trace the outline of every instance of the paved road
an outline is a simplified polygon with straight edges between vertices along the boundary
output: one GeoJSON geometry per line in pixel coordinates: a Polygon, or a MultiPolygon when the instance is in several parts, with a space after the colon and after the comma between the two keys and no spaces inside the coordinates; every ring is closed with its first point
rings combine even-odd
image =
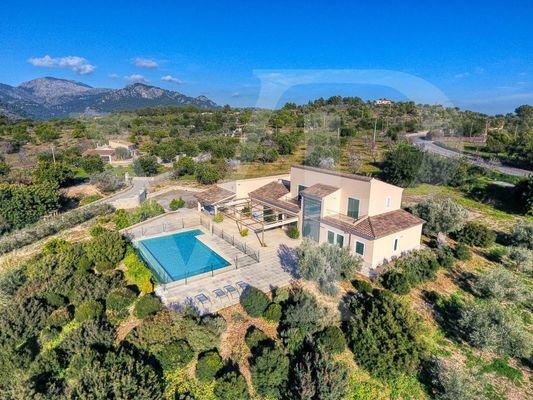
{"type": "Polygon", "coordinates": [[[533,171],[530,171],[506,166],[489,163],[480,158],[478,158],[438,146],[434,142],[423,139],[424,134],[410,135],[411,142],[422,150],[449,158],[463,158],[468,160],[473,164],[487,169],[494,170],[510,175],[517,176],[526,176],[533,175],[533,171]]]}
{"type": "Polygon", "coordinates": [[[147,190],[151,187],[157,184],[163,180],[168,178],[171,175],[167,172],[152,178],[140,177],[132,177],[129,189],[123,191],[115,195],[105,199],[105,202],[111,203],[117,200],[128,198],[136,196],[143,190],[147,190]]]}

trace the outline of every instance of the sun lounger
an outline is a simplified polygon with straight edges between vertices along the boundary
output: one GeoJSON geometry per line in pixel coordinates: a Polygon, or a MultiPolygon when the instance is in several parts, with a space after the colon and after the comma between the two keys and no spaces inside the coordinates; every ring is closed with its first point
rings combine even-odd
{"type": "Polygon", "coordinates": [[[233,297],[234,294],[237,294],[238,296],[238,290],[234,287],[230,285],[227,285],[223,287],[224,290],[233,297]]]}
{"type": "Polygon", "coordinates": [[[240,281],[236,282],[236,285],[243,291],[245,291],[250,285],[247,283],[243,281],[240,281]]]}
{"type": "Polygon", "coordinates": [[[217,299],[221,299],[228,296],[227,295],[223,290],[222,290],[218,288],[214,290],[213,293],[217,299]]]}

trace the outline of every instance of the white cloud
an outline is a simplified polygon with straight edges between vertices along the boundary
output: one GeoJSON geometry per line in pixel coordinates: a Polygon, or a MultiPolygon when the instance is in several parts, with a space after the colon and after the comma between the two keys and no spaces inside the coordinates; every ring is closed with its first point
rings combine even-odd
{"type": "Polygon", "coordinates": [[[182,81],[177,78],[172,76],[173,75],[168,75],[161,77],[161,81],[173,83],[178,85],[182,83],[182,81]]]}
{"type": "Polygon", "coordinates": [[[159,67],[159,64],[155,61],[156,60],[139,57],[138,57],[133,60],[133,64],[138,67],[143,68],[154,69],[159,67]]]}
{"type": "Polygon", "coordinates": [[[133,75],[125,76],[124,79],[130,82],[143,83],[144,83],[148,82],[143,75],[139,74],[131,74],[133,75]]]}
{"type": "Polygon", "coordinates": [[[109,78],[116,79],[120,76],[119,75],[115,73],[112,73],[108,75],[109,78]]]}
{"type": "Polygon", "coordinates": [[[231,97],[233,98],[237,98],[241,97],[241,94],[239,92],[236,92],[232,93],[231,97]]]}
{"type": "Polygon", "coordinates": [[[82,75],[86,75],[92,73],[96,67],[88,62],[88,60],[82,57],[76,56],[72,56],[60,57],[56,58],[46,55],[43,57],[31,58],[27,61],[31,64],[38,67],[44,67],[49,68],[56,67],[65,68],[69,69],[78,74],[82,75]]]}

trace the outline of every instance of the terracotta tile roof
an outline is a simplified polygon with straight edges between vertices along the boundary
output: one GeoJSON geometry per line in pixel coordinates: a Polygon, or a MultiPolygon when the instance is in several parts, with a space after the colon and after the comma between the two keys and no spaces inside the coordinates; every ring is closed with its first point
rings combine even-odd
{"type": "Polygon", "coordinates": [[[327,196],[339,190],[339,188],[337,187],[332,186],[324,184],[318,183],[302,191],[301,194],[305,196],[310,196],[318,198],[322,198],[327,196]]]}
{"type": "Polygon", "coordinates": [[[85,155],[92,155],[107,156],[111,156],[113,155],[115,151],[114,149],[101,148],[97,148],[95,149],[90,149],[84,152],[85,155]]]}
{"type": "Polygon", "coordinates": [[[195,196],[200,203],[211,205],[215,205],[220,202],[226,200],[230,199],[236,195],[235,193],[217,186],[213,187],[200,193],[195,194],[195,196]]]}
{"type": "Polygon", "coordinates": [[[298,213],[300,209],[298,203],[292,201],[284,200],[279,199],[285,196],[291,192],[288,189],[284,184],[277,182],[271,182],[249,193],[249,197],[251,198],[270,205],[276,207],[286,210],[293,213],[298,213]]]}
{"type": "Polygon", "coordinates": [[[365,176],[359,175],[349,174],[331,170],[314,167],[302,165],[292,165],[291,167],[305,170],[317,172],[331,175],[345,178],[350,179],[368,182],[370,182],[373,178],[365,176]]]}
{"type": "Polygon", "coordinates": [[[369,217],[365,217],[352,223],[350,223],[344,219],[332,217],[327,217],[321,218],[323,222],[372,239],[376,239],[390,235],[424,223],[425,221],[402,209],[400,209],[378,215],[369,217]]]}

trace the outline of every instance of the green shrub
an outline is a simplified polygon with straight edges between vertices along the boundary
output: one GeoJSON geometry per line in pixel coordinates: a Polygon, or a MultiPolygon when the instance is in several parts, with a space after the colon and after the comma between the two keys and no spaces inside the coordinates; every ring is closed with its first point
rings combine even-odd
{"type": "Polygon", "coordinates": [[[200,355],[196,367],[196,376],[199,380],[203,382],[207,382],[215,378],[222,369],[224,365],[221,357],[217,351],[209,351],[200,355]]]}
{"type": "Polygon", "coordinates": [[[436,257],[437,257],[437,261],[441,268],[448,269],[452,268],[455,264],[455,259],[453,250],[449,247],[449,246],[446,245],[438,247],[435,251],[436,257]]]}
{"type": "Polygon", "coordinates": [[[508,252],[506,264],[507,265],[519,271],[529,274],[533,274],[533,251],[530,250],[524,247],[511,247],[508,252]]]}
{"type": "Polygon", "coordinates": [[[386,271],[381,275],[380,280],[381,284],[386,288],[397,294],[401,295],[405,295],[409,293],[411,289],[410,281],[406,273],[396,270],[393,268],[386,271]]]}
{"type": "Polygon", "coordinates": [[[155,354],[164,371],[170,372],[183,367],[189,363],[193,358],[194,352],[188,343],[184,340],[177,340],[164,345],[155,354]]]}
{"type": "Polygon", "coordinates": [[[57,308],[65,306],[68,302],[66,298],[62,295],[58,293],[52,292],[46,292],[43,297],[50,306],[57,308]]]}
{"type": "Polygon", "coordinates": [[[275,303],[271,303],[265,310],[263,313],[263,316],[266,320],[274,322],[278,322],[280,320],[282,312],[282,308],[280,304],[275,303]]]}
{"type": "Polygon", "coordinates": [[[528,290],[520,280],[510,271],[502,267],[498,267],[485,273],[484,273],[478,277],[474,287],[481,296],[496,299],[502,301],[510,301],[515,303],[519,303],[527,300],[529,296],[528,294],[528,290]]]}
{"type": "Polygon", "coordinates": [[[253,325],[248,328],[245,337],[245,342],[252,351],[262,343],[270,339],[262,330],[253,325]]]}
{"type": "Polygon", "coordinates": [[[463,261],[467,261],[471,259],[472,255],[469,246],[464,243],[460,242],[456,244],[455,249],[455,257],[459,260],[463,261]]]}
{"type": "Polygon", "coordinates": [[[72,313],[68,307],[64,307],[53,311],[47,319],[47,326],[61,327],[65,325],[72,320],[73,316],[72,313]]]}
{"type": "Polygon", "coordinates": [[[362,280],[357,279],[352,282],[353,287],[358,291],[361,292],[372,292],[373,288],[372,284],[370,282],[362,280]]]}
{"type": "Polygon", "coordinates": [[[346,340],[344,335],[342,331],[339,327],[335,326],[328,326],[322,331],[316,334],[316,344],[318,345],[322,352],[333,354],[341,353],[345,350],[346,346],[346,340]]]}
{"type": "Polygon", "coordinates": [[[479,377],[465,371],[456,364],[446,363],[442,360],[435,360],[430,365],[427,372],[429,376],[429,384],[434,394],[433,398],[440,400],[475,400],[487,398],[484,391],[485,382],[479,377]]]}
{"type": "Polygon", "coordinates": [[[241,295],[240,302],[245,311],[252,317],[261,317],[263,313],[266,309],[270,303],[270,301],[267,295],[258,289],[249,285],[241,295]]]}
{"type": "Polygon", "coordinates": [[[216,183],[220,178],[221,180],[222,175],[220,171],[216,166],[211,164],[207,162],[201,162],[196,164],[195,171],[195,177],[198,182],[202,184],[207,184],[207,185],[216,183]]]}
{"type": "Polygon", "coordinates": [[[248,387],[246,381],[242,375],[238,375],[234,372],[228,372],[217,379],[215,385],[214,389],[214,393],[217,399],[224,400],[249,400],[250,398],[248,387]]]}
{"type": "Polygon", "coordinates": [[[500,262],[503,258],[503,257],[507,255],[507,248],[506,248],[502,246],[495,246],[489,250],[487,257],[490,260],[496,262],[500,262]]]}
{"type": "Polygon", "coordinates": [[[526,221],[521,221],[514,225],[511,229],[509,237],[510,241],[513,246],[522,247],[528,248],[529,250],[533,250],[533,224],[526,221]]]}
{"type": "Polygon", "coordinates": [[[75,310],[75,318],[79,323],[83,322],[96,319],[100,319],[102,317],[104,309],[101,303],[95,300],[89,300],[82,303],[77,306],[75,310]]]}
{"type": "Polygon", "coordinates": [[[274,290],[273,301],[276,303],[280,304],[285,302],[289,299],[289,295],[290,293],[288,288],[279,287],[274,290]]]}
{"type": "Polygon", "coordinates": [[[224,215],[222,213],[218,212],[214,215],[213,220],[215,223],[219,223],[223,222],[224,218],[224,215]]]}
{"type": "Polygon", "coordinates": [[[103,233],[108,231],[108,229],[104,228],[102,225],[98,224],[96,224],[89,229],[89,233],[92,237],[96,237],[102,234],[103,233]]]}
{"type": "Polygon", "coordinates": [[[172,200],[169,205],[169,208],[173,211],[177,210],[184,207],[186,203],[180,196],[179,199],[172,199],[172,200]]]}
{"type": "Polygon", "coordinates": [[[110,271],[115,269],[115,267],[111,264],[107,262],[100,262],[95,265],[95,269],[98,273],[102,274],[110,271]]]}
{"type": "Polygon", "coordinates": [[[370,294],[361,293],[352,297],[348,303],[348,307],[352,314],[347,326],[347,338],[358,365],[379,377],[389,378],[399,374],[407,374],[415,371],[426,350],[425,343],[421,337],[422,325],[420,318],[411,310],[410,306],[386,291],[375,290],[370,294]]]}
{"type": "Polygon", "coordinates": [[[288,237],[292,239],[297,239],[300,237],[300,233],[296,225],[290,225],[288,228],[287,233],[288,237]]]}
{"type": "Polygon", "coordinates": [[[145,293],[149,293],[153,292],[153,276],[151,271],[137,255],[131,248],[124,260],[124,264],[125,264],[127,268],[125,272],[125,276],[128,282],[133,284],[137,286],[141,292],[145,293]]]}
{"type": "Polygon", "coordinates": [[[159,298],[151,295],[143,295],[136,303],[134,309],[134,314],[137,318],[142,319],[146,318],[150,315],[157,313],[161,308],[161,302],[159,298]]]}
{"type": "Polygon", "coordinates": [[[246,228],[244,228],[240,230],[240,233],[241,237],[244,237],[248,236],[249,232],[250,231],[246,228]]]}
{"type": "Polygon", "coordinates": [[[95,265],[101,263],[107,263],[116,266],[123,258],[125,250],[125,243],[120,233],[112,231],[106,231],[85,244],[85,252],[87,256],[95,265]]]}
{"type": "Polygon", "coordinates": [[[513,310],[507,309],[497,301],[478,303],[469,303],[463,307],[459,321],[459,325],[465,333],[466,339],[472,346],[480,348],[486,351],[494,351],[504,355],[508,355],[516,357],[529,357],[533,348],[533,337],[528,331],[519,315],[517,315],[513,310]]]}
{"type": "Polygon", "coordinates": [[[69,248],[71,244],[67,241],[63,239],[59,238],[55,238],[51,239],[45,243],[42,250],[44,254],[58,254],[63,252],[69,248]]]}
{"type": "Polygon", "coordinates": [[[94,264],[93,263],[88,257],[84,255],[84,256],[81,257],[78,263],[77,268],[78,272],[85,273],[92,269],[94,264]]]}
{"type": "Polygon", "coordinates": [[[18,290],[27,281],[27,277],[25,271],[21,268],[11,268],[0,271],[0,292],[9,296],[13,296],[18,290]]]}
{"type": "Polygon", "coordinates": [[[127,308],[134,302],[136,298],[136,294],[131,290],[124,287],[113,290],[107,295],[106,300],[106,309],[117,312],[123,310],[127,308]]]}
{"type": "Polygon", "coordinates": [[[496,233],[490,229],[486,226],[479,223],[472,222],[468,222],[461,230],[456,233],[456,237],[459,242],[462,242],[472,246],[475,246],[484,248],[489,247],[495,243],[496,237],[496,233]]]}
{"type": "Polygon", "coordinates": [[[282,398],[283,393],[288,380],[289,368],[289,359],[280,348],[263,347],[258,355],[252,358],[250,369],[252,377],[253,386],[258,394],[264,397],[278,398],[282,398]]]}

